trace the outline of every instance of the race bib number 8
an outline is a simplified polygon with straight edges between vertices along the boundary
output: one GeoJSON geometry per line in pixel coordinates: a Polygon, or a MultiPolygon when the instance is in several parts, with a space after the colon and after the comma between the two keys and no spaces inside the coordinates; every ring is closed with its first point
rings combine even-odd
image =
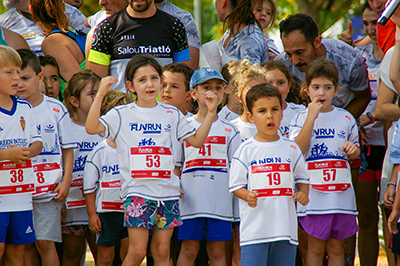
{"type": "Polygon", "coordinates": [[[55,163],[46,163],[33,165],[36,184],[36,191],[33,196],[36,196],[49,192],[53,191],[57,186],[62,177],[62,170],[59,164],[55,163]]]}
{"type": "Polygon", "coordinates": [[[250,180],[250,186],[252,191],[258,191],[258,197],[265,197],[288,196],[292,196],[293,193],[292,174],[290,170],[290,164],[284,163],[280,163],[278,164],[266,164],[254,166],[255,165],[251,166],[251,172],[249,176],[250,180]]]}
{"type": "Polygon", "coordinates": [[[22,164],[17,164],[10,161],[5,161],[0,163],[0,195],[24,194],[29,193],[33,193],[35,190],[33,171],[31,160],[27,160],[22,164]]]}
{"type": "Polygon", "coordinates": [[[131,178],[161,178],[166,179],[170,178],[173,166],[172,163],[173,159],[172,154],[170,148],[165,147],[153,146],[147,146],[143,147],[136,147],[130,149],[131,178]]]}
{"type": "Polygon", "coordinates": [[[351,187],[351,183],[350,172],[346,161],[342,160],[326,160],[322,161],[318,161],[308,162],[308,168],[310,175],[310,183],[312,188],[319,191],[324,192],[339,192],[344,191],[351,187]]]}
{"type": "Polygon", "coordinates": [[[226,136],[209,136],[206,140],[201,148],[196,148],[192,146],[185,142],[185,168],[183,172],[188,172],[198,170],[205,170],[205,169],[217,171],[227,171],[227,153],[226,136]]]}

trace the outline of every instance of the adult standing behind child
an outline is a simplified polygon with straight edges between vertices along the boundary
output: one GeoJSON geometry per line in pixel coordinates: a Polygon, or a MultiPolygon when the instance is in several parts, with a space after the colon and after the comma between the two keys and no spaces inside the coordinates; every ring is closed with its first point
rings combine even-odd
{"type": "Polygon", "coordinates": [[[2,178],[0,200],[0,256],[4,261],[4,265],[23,265],[23,261],[25,248],[25,244],[32,243],[36,241],[35,233],[33,228],[32,195],[34,191],[34,180],[27,177],[33,176],[32,164],[30,158],[34,157],[40,153],[43,147],[40,136],[36,129],[36,122],[34,118],[32,108],[28,101],[19,98],[15,96],[17,92],[20,80],[19,72],[22,66],[22,60],[18,54],[14,49],[0,45],[0,77],[2,81],[0,85],[0,126],[2,130],[0,132],[0,139],[2,144],[0,148],[0,158],[2,167],[0,172],[2,178]],[[13,193],[8,194],[3,192],[11,190],[13,193]]]}
{"type": "Polygon", "coordinates": [[[267,42],[263,34],[260,26],[253,13],[254,6],[252,5],[254,1],[242,0],[216,0],[215,5],[217,10],[219,21],[227,23],[227,30],[219,41],[218,46],[221,53],[222,61],[223,65],[231,61],[240,61],[247,58],[252,64],[257,63],[261,64],[269,59],[267,42]]]}

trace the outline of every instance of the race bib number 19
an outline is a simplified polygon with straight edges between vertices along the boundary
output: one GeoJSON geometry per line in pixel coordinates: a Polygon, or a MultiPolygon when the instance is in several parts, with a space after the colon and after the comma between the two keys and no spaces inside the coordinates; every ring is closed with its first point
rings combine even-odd
{"type": "Polygon", "coordinates": [[[173,166],[172,163],[173,159],[172,154],[170,148],[165,147],[153,146],[147,146],[143,147],[135,147],[130,149],[131,178],[160,178],[167,179],[171,178],[171,174],[173,166]]]}
{"type": "Polygon", "coordinates": [[[310,175],[310,183],[312,188],[319,191],[324,192],[339,192],[344,191],[351,187],[351,181],[349,168],[347,166],[347,162],[343,160],[325,160],[323,161],[318,161],[308,162],[308,168],[310,175]]]}
{"type": "Polygon", "coordinates": [[[250,186],[252,191],[258,191],[258,197],[265,197],[288,196],[292,196],[293,192],[292,175],[290,168],[290,164],[284,163],[278,164],[271,164],[255,165],[251,166],[251,172],[249,176],[250,180],[250,186]]]}
{"type": "Polygon", "coordinates": [[[0,163],[0,195],[24,194],[29,193],[33,193],[35,190],[33,171],[31,160],[27,160],[22,164],[17,164],[10,161],[5,161],[0,163]]]}

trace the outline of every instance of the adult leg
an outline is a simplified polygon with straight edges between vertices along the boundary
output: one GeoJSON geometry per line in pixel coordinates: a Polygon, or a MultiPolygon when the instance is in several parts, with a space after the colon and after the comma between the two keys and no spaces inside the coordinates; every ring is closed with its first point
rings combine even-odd
{"type": "Polygon", "coordinates": [[[345,265],[344,254],[344,240],[338,240],[330,238],[329,237],[326,244],[326,248],[328,256],[328,266],[343,266],[345,265]]]}
{"type": "Polygon", "coordinates": [[[25,245],[20,245],[6,244],[5,251],[5,257],[4,266],[23,266],[24,264],[24,259],[25,245]]]}
{"type": "Polygon", "coordinates": [[[42,263],[43,266],[56,266],[60,265],[60,264],[56,248],[55,243],[51,241],[42,240],[38,240],[36,243],[36,247],[41,257],[42,263]]]}
{"type": "Polygon", "coordinates": [[[193,265],[200,247],[200,241],[196,240],[182,240],[181,250],[178,258],[177,265],[178,266],[186,266],[193,265]]]}
{"type": "Polygon", "coordinates": [[[80,261],[85,251],[85,236],[77,236],[73,235],[63,234],[63,254],[61,266],[79,266],[80,261]]]}
{"type": "Polygon", "coordinates": [[[129,227],[128,229],[129,239],[129,243],[128,252],[123,262],[122,266],[140,266],[141,263],[146,255],[148,238],[149,238],[149,229],[145,228],[133,227],[129,227]]]}
{"type": "Polygon", "coordinates": [[[308,244],[307,248],[306,265],[309,266],[322,266],[323,264],[323,258],[325,254],[326,241],[316,238],[310,235],[308,235],[308,244]]]}
{"type": "Polygon", "coordinates": [[[209,266],[224,266],[226,265],[225,248],[225,241],[207,241],[207,251],[210,262],[209,266]]]}
{"type": "Polygon", "coordinates": [[[169,266],[170,262],[170,243],[173,231],[173,228],[169,229],[153,229],[153,233],[151,245],[151,251],[153,256],[154,262],[155,265],[160,266],[169,266]]]}

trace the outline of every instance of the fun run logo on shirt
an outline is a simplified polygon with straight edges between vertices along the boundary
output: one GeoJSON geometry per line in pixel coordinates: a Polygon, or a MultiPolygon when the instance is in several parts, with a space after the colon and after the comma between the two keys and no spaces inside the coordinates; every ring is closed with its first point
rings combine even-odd
{"type": "Polygon", "coordinates": [[[112,173],[110,174],[115,175],[120,174],[119,167],[119,165],[103,165],[102,167],[102,171],[106,173],[112,173]]]}
{"type": "Polygon", "coordinates": [[[10,145],[18,146],[19,147],[24,147],[22,146],[28,147],[28,139],[24,138],[19,138],[15,139],[10,139],[0,140],[0,149],[5,149],[10,147],[10,145]]]}
{"type": "Polygon", "coordinates": [[[281,163],[282,161],[281,157],[274,157],[269,158],[265,158],[257,161],[258,160],[254,160],[250,162],[250,165],[258,165],[270,163],[281,163]]]}
{"type": "Polygon", "coordinates": [[[314,129],[313,132],[312,137],[315,137],[316,139],[325,138],[334,138],[335,134],[335,129],[333,128],[317,128],[319,129],[314,129]]]}
{"type": "Polygon", "coordinates": [[[145,123],[147,124],[130,123],[130,127],[131,131],[143,132],[143,134],[160,134],[162,129],[162,127],[161,123],[145,123]]]}
{"type": "Polygon", "coordinates": [[[93,150],[94,147],[98,145],[98,142],[77,142],[76,150],[77,148],[80,151],[89,151],[89,152],[93,150]]]}
{"type": "Polygon", "coordinates": [[[131,46],[123,47],[119,47],[118,50],[118,55],[137,54],[151,54],[155,56],[168,55],[170,55],[172,51],[170,47],[162,45],[157,47],[149,46],[129,47],[131,46]]]}

